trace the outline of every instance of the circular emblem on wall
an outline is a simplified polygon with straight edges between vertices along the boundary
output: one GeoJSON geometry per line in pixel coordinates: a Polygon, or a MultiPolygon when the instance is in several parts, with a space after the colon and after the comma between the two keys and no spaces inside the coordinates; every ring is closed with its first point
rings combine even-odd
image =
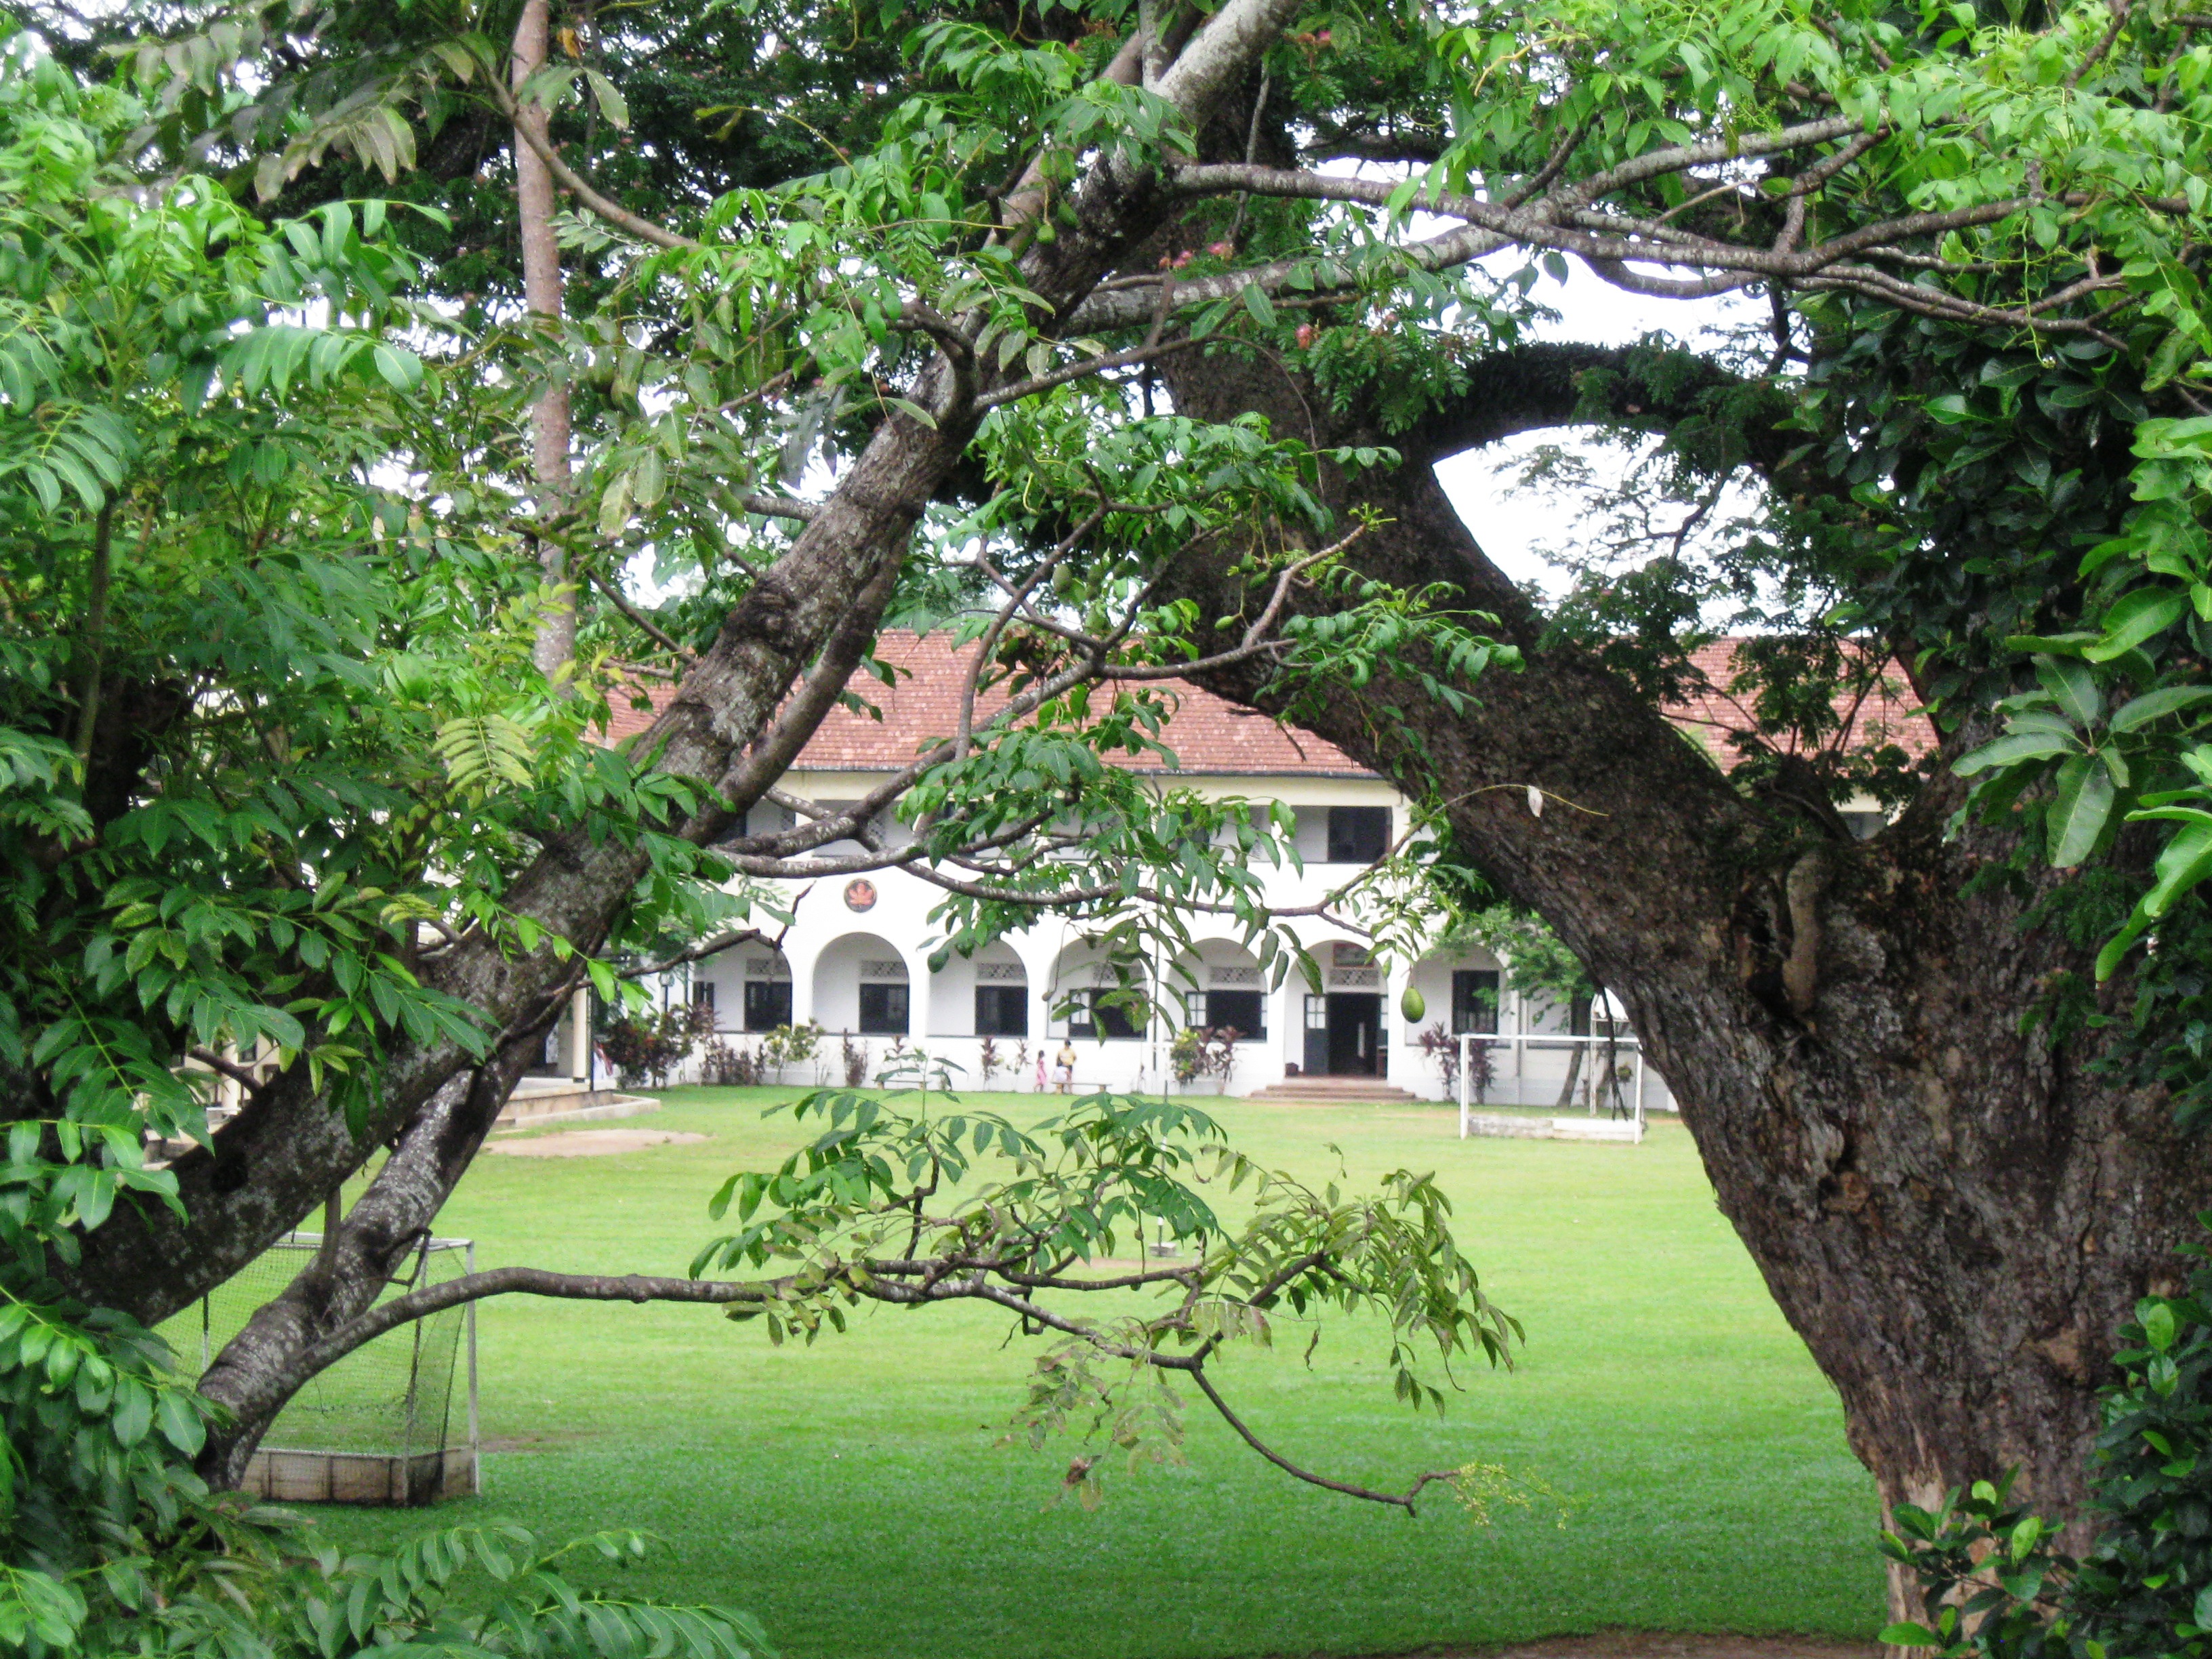
{"type": "Polygon", "coordinates": [[[857,878],[849,882],[843,890],[844,901],[848,908],[856,912],[864,912],[872,908],[878,900],[878,891],[873,883],[865,878],[857,878]]]}

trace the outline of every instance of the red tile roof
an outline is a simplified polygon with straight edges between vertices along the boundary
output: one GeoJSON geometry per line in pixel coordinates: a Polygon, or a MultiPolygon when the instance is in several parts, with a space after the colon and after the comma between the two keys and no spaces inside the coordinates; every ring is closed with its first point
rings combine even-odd
{"type": "MultiPolygon", "coordinates": [[[[881,720],[840,705],[830,713],[794,763],[799,769],[869,771],[897,769],[928,743],[950,735],[957,728],[959,696],[975,647],[952,651],[943,636],[887,630],[878,641],[878,658],[899,672],[889,687],[865,672],[850,683],[857,695],[881,713],[881,720]]],[[[1221,775],[1293,774],[1363,778],[1375,775],[1324,738],[1245,710],[1187,682],[1170,681],[1161,686],[1175,701],[1174,719],[1163,735],[1185,773],[1221,775]]],[[[1735,691],[1737,640],[1724,639],[1698,648],[1692,660],[1706,684],[1667,714],[1679,726],[1699,736],[1726,765],[1736,758],[1727,735],[1757,729],[1751,693],[1735,691]]],[[[1837,699],[1838,714],[1851,719],[1853,743],[1894,742],[1916,760],[1934,746],[1934,732],[1899,672],[1850,710],[1846,698],[1837,699]]],[[[608,734],[616,742],[645,731],[672,694],[669,687],[650,687],[653,711],[636,709],[617,694],[608,734]]],[[[1148,755],[1119,757],[1116,763],[1140,769],[1162,769],[1158,757],[1148,755]]],[[[1003,692],[979,696],[979,719],[1004,705],[1003,692]]]]}
{"type": "MultiPolygon", "coordinates": [[[[1666,711],[1679,726],[1699,737],[1725,765],[1738,758],[1729,734],[1758,731],[1755,687],[1747,683],[1738,690],[1740,638],[1723,638],[1696,649],[1690,660],[1705,684],[1690,693],[1683,704],[1666,711]]],[[[1850,748],[1893,743],[1916,762],[1936,746],[1936,732],[1902,672],[1893,664],[1863,699],[1839,693],[1832,702],[1839,721],[1848,722],[1850,748]]],[[[1766,740],[1792,752],[1807,746],[1801,734],[1787,732],[1768,735],[1766,740]]]]}
{"type": "MultiPolygon", "coordinates": [[[[910,763],[918,750],[957,729],[960,694],[975,647],[951,650],[945,637],[888,629],[877,641],[877,659],[898,671],[890,686],[863,671],[848,683],[853,692],[881,713],[881,720],[842,706],[833,708],[793,764],[798,770],[894,770],[910,763]]],[[[1185,773],[1220,775],[1298,774],[1320,776],[1370,777],[1373,774],[1324,739],[1236,706],[1193,684],[1170,680],[1158,686],[1173,702],[1172,723],[1161,734],[1185,773]]],[[[655,714],[629,708],[627,700],[617,695],[608,736],[616,742],[647,729],[655,714]]],[[[1164,769],[1157,755],[1115,756],[1113,763],[1138,769],[1164,769]]],[[[1004,705],[1006,696],[988,691],[977,699],[979,720],[1004,705]]],[[[653,687],[655,712],[671,696],[670,688],[653,687]]]]}

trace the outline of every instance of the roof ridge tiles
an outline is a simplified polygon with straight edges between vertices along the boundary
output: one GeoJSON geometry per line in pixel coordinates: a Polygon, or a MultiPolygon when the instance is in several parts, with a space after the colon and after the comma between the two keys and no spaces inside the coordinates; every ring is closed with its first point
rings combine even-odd
{"type": "MultiPolygon", "coordinates": [[[[976,645],[951,647],[944,635],[887,629],[878,637],[875,657],[894,673],[889,686],[860,670],[848,687],[881,714],[880,720],[841,702],[830,712],[792,765],[794,771],[893,771],[909,764],[926,742],[950,736],[957,728],[960,696],[976,645]]],[[[1370,778],[1377,775],[1322,737],[1229,702],[1188,681],[1151,681],[1176,697],[1175,711],[1162,739],[1178,763],[1172,769],[1155,753],[1113,756],[1109,763],[1139,771],[1222,775],[1301,775],[1313,777],[1370,778]]],[[[1718,735],[1756,729],[1755,714],[1729,689],[1742,640],[1728,636],[1696,648],[1690,659],[1706,682],[1664,712],[1679,726],[1718,735]]],[[[1934,731],[1907,689],[1900,697],[1885,685],[1853,708],[1840,696],[1836,709],[1865,736],[1893,741],[1916,760],[1934,746],[1934,731]]],[[[617,693],[605,736],[616,743],[646,731],[673,696],[673,685],[639,686],[651,702],[651,711],[635,708],[617,693]]],[[[987,689],[978,700],[977,714],[985,719],[1006,703],[1005,692],[987,689]]]]}

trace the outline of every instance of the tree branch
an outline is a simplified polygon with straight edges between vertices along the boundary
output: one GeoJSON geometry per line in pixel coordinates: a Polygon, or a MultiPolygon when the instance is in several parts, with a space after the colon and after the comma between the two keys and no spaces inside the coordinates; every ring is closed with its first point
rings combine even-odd
{"type": "MultiPolygon", "coordinates": [[[[1261,1439],[1228,1403],[1204,1371],[1204,1353],[1182,1357],[1110,1339],[1089,1324],[1053,1313],[1029,1298],[988,1284],[986,1275],[997,1271],[1024,1287],[1086,1292],[1125,1291],[1159,1283],[1191,1283],[1194,1267],[1165,1268],[1092,1280],[1010,1273],[1002,1261],[949,1258],[927,1261],[867,1261],[863,1271],[842,1275],[842,1286],[858,1297],[902,1305],[972,1299],[991,1302],[1044,1328],[1088,1343],[1113,1357],[1187,1375],[1240,1438],[1262,1457],[1301,1481],[1349,1497],[1414,1511],[1416,1498],[1428,1484],[1454,1480],[1455,1470],[1424,1473],[1401,1494],[1380,1492],[1316,1474],[1290,1461],[1261,1439]],[[919,1286],[900,1282],[913,1276],[926,1279],[919,1286]]],[[[308,1348],[295,1364],[302,1377],[313,1375],[377,1337],[418,1319],[491,1296],[519,1294],[574,1300],[771,1308],[794,1289],[799,1275],[754,1281],[700,1280],[654,1276],[565,1273],[524,1266],[489,1269],[422,1288],[380,1304],[308,1348]]],[[[1304,1272],[1312,1264],[1304,1258],[1291,1267],[1304,1272]]]]}
{"type": "Polygon", "coordinates": [[[589,573],[588,579],[617,608],[623,616],[663,648],[672,653],[680,664],[688,664],[694,654],[673,640],[629,603],[614,583],[595,570],[589,573]]]}
{"type": "Polygon", "coordinates": [[[623,980],[637,980],[653,976],[672,969],[749,943],[767,943],[781,952],[783,939],[789,931],[785,929],[772,939],[754,927],[720,933],[655,963],[628,969],[617,975],[623,980]]]}
{"type": "Polygon", "coordinates": [[[240,1085],[251,1095],[258,1094],[268,1080],[249,1068],[232,1061],[206,1048],[195,1047],[188,1051],[189,1056],[240,1085]]]}
{"type": "Polygon", "coordinates": [[[488,70],[484,80],[495,105],[557,181],[596,216],[639,240],[667,250],[696,250],[704,245],[633,213],[599,192],[559,155],[556,148],[535,124],[526,124],[520,118],[521,110],[495,70],[488,70]]]}
{"type": "Polygon", "coordinates": [[[1454,1480],[1456,1471],[1440,1471],[1421,1474],[1402,1495],[1385,1492],[1325,1477],[1297,1465],[1260,1439],[1224,1400],[1200,1367],[1187,1373],[1223,1419],[1249,1446],[1270,1462],[1301,1481],[1358,1499],[1402,1508],[1413,1515],[1417,1498],[1428,1484],[1454,1480]]]}
{"type": "Polygon", "coordinates": [[[801,522],[811,522],[820,511],[814,504],[787,497],[744,494],[735,499],[746,512],[765,517],[787,519],[801,522]]]}

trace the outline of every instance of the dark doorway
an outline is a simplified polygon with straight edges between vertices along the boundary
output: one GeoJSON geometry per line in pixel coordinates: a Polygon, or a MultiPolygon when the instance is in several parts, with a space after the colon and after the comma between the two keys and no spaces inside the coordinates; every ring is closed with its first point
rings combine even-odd
{"type": "Polygon", "coordinates": [[[1337,1076],[1375,1076],[1382,1074],[1380,1050],[1382,997],[1377,993],[1329,993],[1327,1000],[1328,1072],[1337,1076]]]}

